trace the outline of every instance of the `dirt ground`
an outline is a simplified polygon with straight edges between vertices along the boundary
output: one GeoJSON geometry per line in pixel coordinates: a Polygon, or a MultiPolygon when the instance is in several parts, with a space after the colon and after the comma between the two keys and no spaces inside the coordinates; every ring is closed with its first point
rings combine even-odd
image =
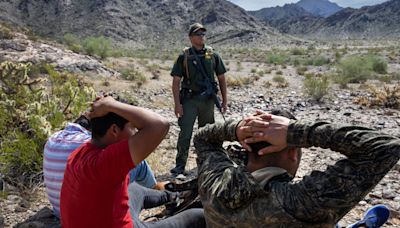
{"type": "MultiPolygon", "coordinates": [[[[241,77],[246,78],[255,77],[254,69],[266,72],[255,80],[248,84],[228,87],[229,99],[229,109],[225,117],[240,117],[251,113],[258,109],[268,111],[274,108],[282,108],[291,110],[298,119],[319,120],[352,124],[357,124],[378,129],[387,133],[400,136],[400,110],[380,107],[376,108],[371,108],[352,103],[354,99],[367,91],[362,86],[355,84],[346,89],[339,89],[337,85],[333,85],[327,97],[320,103],[311,100],[304,92],[303,83],[305,77],[296,73],[296,67],[270,64],[262,62],[243,61],[226,58],[228,72],[226,76],[233,78],[241,77]],[[280,88],[273,79],[276,75],[282,75],[288,83],[288,87],[280,88]]],[[[127,68],[134,68],[143,73],[147,80],[143,85],[139,86],[136,81],[124,80],[117,77],[107,78],[91,74],[85,79],[92,84],[97,91],[116,91],[123,94],[136,102],[140,106],[147,107],[166,117],[171,123],[170,131],[165,139],[148,160],[158,180],[172,180],[169,170],[174,166],[177,138],[179,131],[176,118],[173,112],[173,101],[170,87],[172,82],[169,71],[174,61],[168,60],[149,60],[126,58],[112,58],[104,62],[106,66],[116,69],[127,68]],[[148,66],[153,64],[158,65],[157,69],[149,70],[148,66]]],[[[400,184],[398,180],[400,175],[400,163],[398,163],[372,191],[352,210],[340,221],[340,225],[346,226],[358,220],[369,207],[379,204],[386,204],[391,210],[392,214],[390,220],[383,227],[400,227],[400,184]]],[[[0,200],[3,215],[5,222],[4,227],[12,227],[18,223],[22,222],[39,211],[44,207],[49,205],[42,187],[34,197],[30,197],[29,206],[27,210],[17,212],[8,200],[0,200]]],[[[301,165],[296,178],[300,179],[314,170],[324,170],[327,166],[344,157],[337,153],[317,148],[304,149],[301,165]]],[[[195,176],[196,170],[195,155],[191,150],[187,167],[189,177],[195,176]]],[[[325,72],[330,70],[323,66],[308,67],[307,72],[325,72]]],[[[389,63],[389,71],[398,71],[400,64],[396,61],[389,63]]],[[[158,212],[158,210],[144,212],[145,217],[158,212]]],[[[379,81],[370,81],[379,87],[383,84],[379,81]]],[[[215,112],[217,121],[222,121],[221,115],[215,112]]]]}

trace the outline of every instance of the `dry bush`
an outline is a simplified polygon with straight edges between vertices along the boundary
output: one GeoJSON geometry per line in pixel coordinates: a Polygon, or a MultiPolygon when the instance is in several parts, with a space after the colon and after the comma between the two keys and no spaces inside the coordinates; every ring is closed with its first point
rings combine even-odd
{"type": "Polygon", "coordinates": [[[298,75],[304,75],[305,73],[308,69],[306,66],[301,66],[303,67],[298,67],[296,70],[298,75]]]}
{"type": "Polygon", "coordinates": [[[357,104],[369,107],[384,107],[389,108],[400,109],[400,84],[398,84],[394,86],[384,85],[383,88],[377,88],[376,86],[370,85],[368,89],[370,94],[370,96],[363,96],[355,98],[353,102],[357,104]]]}
{"type": "Polygon", "coordinates": [[[235,76],[231,77],[228,77],[227,80],[227,86],[232,87],[241,87],[245,85],[254,84],[252,83],[260,78],[258,77],[254,77],[250,76],[248,77],[235,76]]]}
{"type": "Polygon", "coordinates": [[[309,74],[305,76],[307,77],[304,81],[304,89],[306,94],[310,96],[315,100],[318,102],[325,96],[328,94],[329,86],[329,81],[327,76],[325,75],[318,75],[309,74]]]}

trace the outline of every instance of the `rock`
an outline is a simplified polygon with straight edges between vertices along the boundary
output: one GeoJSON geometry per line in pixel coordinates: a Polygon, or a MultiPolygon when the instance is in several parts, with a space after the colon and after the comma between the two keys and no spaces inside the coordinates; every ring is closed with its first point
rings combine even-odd
{"type": "Polygon", "coordinates": [[[5,224],[5,220],[3,216],[1,214],[0,217],[0,227],[3,227],[5,224]]]}
{"type": "Polygon", "coordinates": [[[18,228],[46,228],[45,224],[41,223],[43,222],[36,221],[32,221],[34,222],[29,222],[19,225],[15,226],[18,228]]]}
{"type": "Polygon", "coordinates": [[[384,189],[382,193],[382,197],[385,199],[394,199],[396,196],[396,194],[392,189],[388,188],[389,189],[384,189]]]}
{"type": "Polygon", "coordinates": [[[346,112],[342,114],[345,116],[351,116],[353,114],[350,112],[346,112]]]}
{"type": "Polygon", "coordinates": [[[26,200],[25,199],[21,199],[20,203],[19,201],[19,206],[23,208],[27,208],[26,209],[30,207],[30,203],[26,200]]]}
{"type": "Polygon", "coordinates": [[[8,50],[12,50],[16,51],[21,52],[25,51],[27,48],[27,46],[16,42],[13,40],[1,40],[0,43],[0,48],[3,49],[8,50]]]}
{"type": "Polygon", "coordinates": [[[14,211],[18,213],[21,212],[26,212],[27,210],[27,208],[24,208],[20,206],[16,206],[14,210],[14,211]]]}
{"type": "Polygon", "coordinates": [[[367,202],[365,201],[361,201],[360,200],[359,205],[363,206],[367,205],[367,202]]]}
{"type": "Polygon", "coordinates": [[[8,195],[7,198],[7,200],[11,202],[16,203],[20,202],[22,198],[20,196],[14,195],[8,195]]]}

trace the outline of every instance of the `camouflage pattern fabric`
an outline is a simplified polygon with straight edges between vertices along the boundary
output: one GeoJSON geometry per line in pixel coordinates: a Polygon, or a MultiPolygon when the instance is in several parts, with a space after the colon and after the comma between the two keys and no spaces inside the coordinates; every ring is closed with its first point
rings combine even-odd
{"type": "Polygon", "coordinates": [[[198,157],[197,162],[199,169],[199,191],[205,212],[208,227],[332,227],[364,197],[384,176],[397,162],[400,156],[400,139],[364,127],[344,126],[322,122],[310,123],[299,121],[290,121],[287,138],[289,146],[301,147],[305,148],[314,146],[333,150],[344,154],[348,158],[339,161],[325,171],[314,171],[300,181],[294,183],[288,174],[280,174],[261,184],[242,166],[232,161],[228,156],[222,146],[223,141],[233,141],[237,140],[235,132],[239,120],[228,120],[227,122],[208,125],[198,131],[194,138],[194,143],[198,157]]]}

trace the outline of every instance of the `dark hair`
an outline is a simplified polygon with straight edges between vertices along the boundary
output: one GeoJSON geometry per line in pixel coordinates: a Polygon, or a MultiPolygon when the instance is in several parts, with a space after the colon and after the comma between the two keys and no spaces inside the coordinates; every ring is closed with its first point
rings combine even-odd
{"type": "MultiPolygon", "coordinates": [[[[281,116],[294,120],[296,120],[295,116],[290,113],[290,112],[286,110],[275,109],[270,112],[272,115],[281,116]]],[[[265,141],[261,141],[263,142],[251,143],[249,145],[253,152],[257,152],[262,149],[266,147],[271,145],[271,144],[265,141]]]]}
{"type": "Polygon", "coordinates": [[[74,122],[74,123],[78,124],[83,127],[87,130],[91,130],[91,123],[89,119],[84,115],[81,115],[81,116],[77,118],[74,122]]]}
{"type": "Polygon", "coordinates": [[[91,119],[91,124],[92,138],[95,139],[99,139],[104,136],[109,128],[114,124],[116,124],[121,130],[124,129],[125,124],[129,121],[126,119],[112,112],[111,112],[104,116],[91,119]]]}

